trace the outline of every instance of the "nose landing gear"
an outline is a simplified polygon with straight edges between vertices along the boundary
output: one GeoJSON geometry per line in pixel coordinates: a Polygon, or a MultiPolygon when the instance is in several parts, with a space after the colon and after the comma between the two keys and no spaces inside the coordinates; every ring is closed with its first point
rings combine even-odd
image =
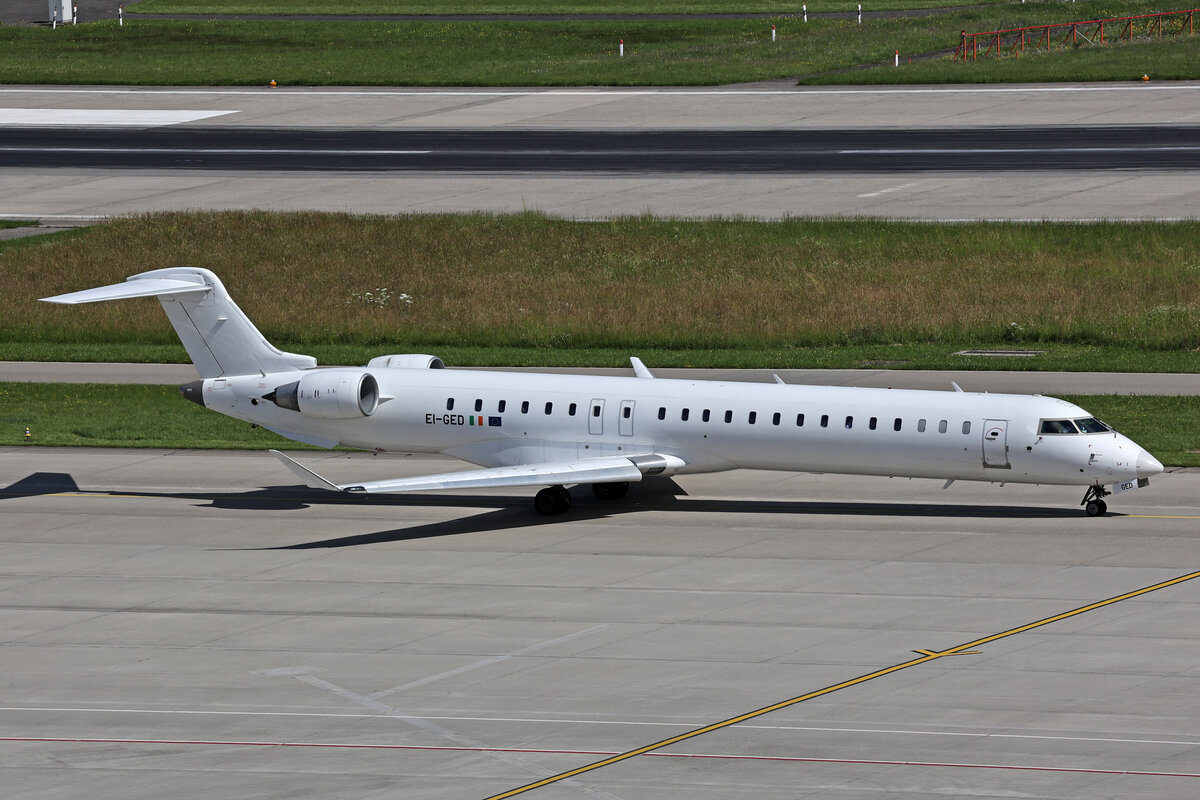
{"type": "Polygon", "coordinates": [[[1105,502],[1102,498],[1112,493],[1099,486],[1091,486],[1087,490],[1081,503],[1084,508],[1087,515],[1092,517],[1104,515],[1107,511],[1107,506],[1105,502]]]}

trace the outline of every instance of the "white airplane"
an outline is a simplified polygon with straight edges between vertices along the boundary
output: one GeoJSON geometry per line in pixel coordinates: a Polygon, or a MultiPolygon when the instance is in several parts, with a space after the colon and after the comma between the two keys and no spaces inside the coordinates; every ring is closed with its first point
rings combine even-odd
{"type": "Polygon", "coordinates": [[[533,504],[544,515],[565,512],[572,502],[566,484],[590,484],[600,499],[618,498],[644,476],[713,472],[739,468],[940,479],[1041,484],[1086,487],[1082,504],[1089,516],[1106,513],[1105,496],[1145,486],[1164,467],[1150,453],[1074,404],[1046,396],[934,391],[783,385],[692,380],[656,379],[640,360],[631,358],[636,378],[444,369],[440,358],[419,354],[380,356],[361,368],[318,368],[313,357],[282,352],[269,343],[233,301],[216,275],[205,269],[182,267],[139,273],[123,283],[47,298],[48,302],[69,304],[157,296],[202,378],[180,387],[184,397],[215,411],[258,425],[291,439],[320,446],[452,455],[482,468],[435,475],[335,485],[276,450],[271,452],[311,487],[349,493],[386,493],[541,485],[533,504]]]}

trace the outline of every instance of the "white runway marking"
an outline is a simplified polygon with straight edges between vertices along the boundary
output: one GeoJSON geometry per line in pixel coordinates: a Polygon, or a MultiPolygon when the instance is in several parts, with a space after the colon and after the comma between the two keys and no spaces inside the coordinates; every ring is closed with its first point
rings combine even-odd
{"type": "Polygon", "coordinates": [[[234,110],[201,111],[197,110],[68,109],[26,108],[0,108],[0,127],[130,127],[143,128],[178,124],[238,113],[234,110]]]}
{"type": "Polygon", "coordinates": [[[608,628],[608,624],[601,624],[589,628],[522,648],[508,653],[490,657],[453,669],[371,694],[370,698],[375,700],[395,693],[404,691],[467,672],[574,640],[608,628]]]}
{"type": "Polygon", "coordinates": [[[916,182],[888,188],[874,192],[867,193],[856,195],[860,198],[871,198],[903,190],[917,185],[921,182],[916,182]]]}

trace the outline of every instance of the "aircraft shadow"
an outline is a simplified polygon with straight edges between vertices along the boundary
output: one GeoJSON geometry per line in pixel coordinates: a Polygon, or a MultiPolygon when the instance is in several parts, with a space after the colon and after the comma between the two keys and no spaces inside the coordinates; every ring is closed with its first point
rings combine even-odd
{"type": "MultiPolygon", "coordinates": [[[[634,489],[624,499],[600,501],[583,486],[572,492],[576,499],[569,512],[548,518],[534,513],[531,496],[412,494],[390,495],[348,495],[311,489],[302,485],[265,487],[236,493],[194,492],[138,492],[136,496],[184,499],[223,510],[302,510],[314,506],[453,507],[476,507],[489,510],[458,519],[264,548],[235,548],[231,549],[284,550],[352,547],[533,527],[549,524],[593,521],[618,517],[624,514],[651,511],[721,514],[791,514],[802,516],[886,517],[891,516],[979,519],[1072,519],[1081,517],[1083,512],[1072,507],[1037,507],[920,503],[713,499],[691,498],[669,478],[634,489]]],[[[81,491],[69,473],[34,473],[0,491],[0,499],[81,491]]],[[[125,496],[130,492],[110,491],[109,496],[125,496]]],[[[1118,512],[1109,512],[1109,516],[1123,516],[1118,512]]]]}

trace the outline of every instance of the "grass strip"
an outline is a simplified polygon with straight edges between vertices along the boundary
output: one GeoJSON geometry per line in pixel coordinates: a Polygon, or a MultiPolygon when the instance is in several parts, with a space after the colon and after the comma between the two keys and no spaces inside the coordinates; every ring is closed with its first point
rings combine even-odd
{"type": "MultiPolygon", "coordinates": [[[[1074,16],[1115,16],[1163,10],[1155,1],[1134,0],[1114,6],[1092,2],[1068,7],[1057,3],[985,6],[922,17],[875,18],[858,25],[853,19],[777,19],[777,41],[770,42],[770,20],[691,19],[687,20],[521,21],[452,22],[135,20],[122,27],[111,21],[62,28],[0,27],[0,82],[30,84],[265,85],[272,80],[284,85],[560,86],[711,85],[806,76],[821,83],[866,80],[862,75],[846,71],[867,64],[891,64],[896,48],[904,56],[956,47],[960,32],[1068,21],[1074,16]],[[617,56],[618,40],[625,41],[625,57],[617,56]]],[[[1156,78],[1193,78],[1200,72],[1200,37],[1174,37],[1107,48],[1060,51],[1048,57],[943,63],[944,81],[1019,81],[1036,72],[1039,80],[1130,80],[1147,71],[1156,78]]],[[[923,81],[927,66],[903,64],[885,79],[894,82],[923,81]]]]}
{"type": "MultiPolygon", "coordinates": [[[[35,301],[41,297],[122,281],[134,271],[183,264],[205,266],[220,275],[238,304],[273,343],[333,362],[363,362],[369,354],[434,351],[456,363],[592,363],[597,351],[609,351],[612,364],[635,352],[659,365],[747,365],[742,353],[759,353],[762,366],[822,365],[822,348],[856,348],[849,361],[944,359],[965,346],[1045,349],[1050,355],[1037,365],[1045,370],[1073,360],[1083,369],[1095,369],[1098,350],[1111,349],[1106,369],[1200,371],[1200,222],[978,223],[955,225],[875,220],[692,220],[640,217],[589,223],[555,219],[540,214],[369,216],[315,213],[203,212],[144,215],[50,236],[0,243],[0,339],[9,358],[20,342],[46,342],[45,357],[26,346],[22,359],[53,358],[54,347],[96,347],[100,359],[111,345],[179,346],[153,299],[60,308],[35,301]],[[536,362],[518,351],[546,353],[536,362]]],[[[996,366],[993,358],[964,363],[959,366],[996,366]]]]}
{"type": "MultiPolygon", "coordinates": [[[[43,446],[133,447],[179,449],[234,449],[261,450],[286,444],[289,449],[307,448],[274,434],[202,408],[181,398],[177,386],[133,385],[0,383],[0,446],[24,445],[25,426],[34,434],[28,443],[43,446]]],[[[1200,416],[1200,397],[1112,396],[1067,396],[1063,398],[1077,403],[1151,451],[1162,463],[1174,466],[1200,466],[1200,427],[1194,423],[1200,416]]]]}
{"type": "MultiPolygon", "coordinates": [[[[216,15],[221,14],[334,15],[551,15],[556,14],[591,15],[706,14],[800,14],[805,3],[782,3],[771,0],[740,0],[734,7],[726,0],[658,0],[650,4],[633,0],[593,0],[586,2],[563,0],[459,0],[455,2],[407,0],[269,0],[250,2],[246,0],[142,0],[126,7],[126,12],[152,14],[216,15]]],[[[950,7],[955,6],[1009,3],[1013,0],[972,0],[966,3],[956,3],[951,0],[868,0],[862,5],[869,11],[950,7]]],[[[857,3],[849,0],[814,0],[806,3],[809,12],[848,12],[856,10],[857,3]]]]}

